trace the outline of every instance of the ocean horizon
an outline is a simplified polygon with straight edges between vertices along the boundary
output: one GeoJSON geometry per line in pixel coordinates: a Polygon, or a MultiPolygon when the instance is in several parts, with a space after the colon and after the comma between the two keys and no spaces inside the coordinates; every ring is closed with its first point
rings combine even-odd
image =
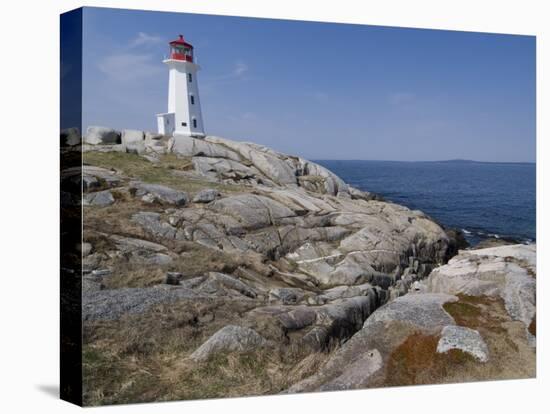
{"type": "Polygon", "coordinates": [[[443,226],[462,230],[469,243],[474,245],[485,239],[491,238],[512,239],[524,243],[536,242],[536,162],[499,162],[464,160],[420,161],[352,160],[314,160],[339,176],[347,183],[364,191],[369,191],[380,195],[390,201],[423,211],[443,226]]]}

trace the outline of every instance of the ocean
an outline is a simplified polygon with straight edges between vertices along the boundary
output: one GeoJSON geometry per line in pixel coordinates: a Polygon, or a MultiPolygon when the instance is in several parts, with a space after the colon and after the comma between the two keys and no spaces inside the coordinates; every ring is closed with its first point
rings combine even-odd
{"type": "Polygon", "coordinates": [[[362,190],[377,193],[386,199],[424,212],[442,225],[463,230],[467,240],[473,245],[484,239],[491,238],[510,238],[523,242],[534,242],[536,238],[536,165],[531,163],[492,163],[465,161],[418,162],[317,160],[318,163],[331,170],[349,184],[362,190]]]}

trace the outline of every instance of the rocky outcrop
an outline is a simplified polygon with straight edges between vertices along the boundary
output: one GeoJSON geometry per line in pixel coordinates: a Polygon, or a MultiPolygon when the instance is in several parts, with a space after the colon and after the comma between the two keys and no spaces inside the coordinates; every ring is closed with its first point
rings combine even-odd
{"type": "Polygon", "coordinates": [[[218,353],[235,351],[240,352],[252,350],[266,345],[266,340],[253,330],[248,328],[232,325],[228,325],[218,331],[189,356],[191,360],[198,361],[203,361],[207,359],[211,356],[218,353]]]}
{"type": "Polygon", "coordinates": [[[393,350],[410,335],[416,332],[421,332],[428,335],[438,333],[443,327],[454,323],[453,318],[443,309],[442,305],[448,302],[456,301],[457,297],[441,294],[410,294],[401,297],[376,310],[366,321],[361,329],[337,351],[332,356],[317,374],[294,385],[288,391],[289,393],[319,390],[335,390],[361,388],[368,386],[376,379],[383,375],[383,368],[393,350]]]}
{"type": "Polygon", "coordinates": [[[429,290],[435,292],[443,292],[453,294],[463,294],[473,296],[482,296],[499,297],[503,299],[509,314],[513,319],[521,321],[528,327],[532,321],[536,311],[536,245],[511,245],[475,250],[463,251],[446,265],[435,269],[431,274],[426,283],[429,290]]]}
{"type": "MultiPolygon", "coordinates": [[[[431,352],[444,354],[454,350],[464,352],[480,363],[487,363],[490,359],[489,347],[480,331],[467,326],[459,326],[456,322],[465,323],[471,318],[476,321],[484,311],[489,313],[485,302],[495,295],[504,301],[507,315],[499,314],[491,319],[487,326],[480,325],[484,333],[496,341],[492,328],[517,350],[519,346],[525,348],[534,344],[532,334],[525,329],[522,334],[513,328],[513,320],[519,320],[530,325],[534,316],[534,283],[535,245],[514,245],[487,249],[463,251],[446,265],[436,268],[422,285],[424,293],[411,292],[390,302],[376,310],[365,322],[362,328],[331,356],[316,374],[291,386],[286,392],[295,392],[360,388],[380,385],[392,380],[386,377],[389,360],[404,342],[415,335],[422,335],[427,338],[437,337],[437,346],[431,352]],[[454,304],[453,312],[459,319],[455,320],[445,306],[454,304]]],[[[527,361],[532,361],[535,353],[525,350],[527,361]]],[[[507,361],[494,361],[501,370],[507,361]]],[[[417,357],[431,359],[434,355],[424,354],[417,357]]]]}
{"type": "MultiPolygon", "coordinates": [[[[533,330],[535,307],[535,246],[508,246],[478,250],[465,250],[453,258],[464,245],[459,232],[443,228],[424,213],[382,200],[379,196],[351,187],[321,165],[252,143],[240,143],[217,137],[175,139],[156,134],[125,130],[120,141],[92,138],[101,132],[92,131],[84,151],[125,151],[110,156],[121,163],[106,169],[85,164],[82,177],[86,203],[94,204],[100,194],[116,195],[116,203],[110,208],[86,208],[84,231],[90,247],[82,259],[86,270],[83,310],[86,323],[149,319],[170,307],[184,306],[195,334],[216,333],[200,346],[185,351],[185,363],[206,361],[218,353],[245,352],[255,356],[265,345],[278,352],[295,349],[310,355],[324,355],[326,360],[314,373],[295,381],[287,392],[357,388],[384,385],[396,352],[413,338],[429,341],[430,347],[422,358],[452,358],[459,351],[481,364],[494,364],[495,347],[504,332],[513,332],[506,343],[516,343],[520,349],[533,330]],[[498,314],[491,321],[496,330],[485,329],[480,321],[498,314]],[[193,317],[207,306],[209,316],[193,317]],[[134,174],[141,162],[146,174],[134,174]],[[94,273],[109,268],[108,274],[94,273]]],[[[80,187],[77,170],[66,172],[63,178],[80,187]]],[[[181,317],[177,310],[168,319],[181,317]]]]}
{"type": "MultiPolygon", "coordinates": [[[[165,148],[152,156],[155,161],[166,151],[191,159],[193,180],[235,186],[238,191],[224,192],[209,187],[192,195],[166,185],[147,183],[125,176],[119,171],[89,166],[85,170],[86,190],[107,190],[116,187],[145,206],[153,206],[130,214],[131,227],[137,225],[148,238],[140,244],[137,237],[106,235],[114,242],[116,250],[105,253],[97,252],[86,258],[86,263],[95,268],[120,260],[159,266],[176,265],[180,255],[167,247],[179,243],[192,243],[225,254],[253,258],[254,268],[241,267],[236,274],[209,272],[184,277],[174,286],[201,297],[227,295],[269,302],[246,315],[252,326],[259,317],[280,326],[283,337],[291,332],[294,338],[317,349],[325,347],[332,341],[345,340],[358,330],[373,311],[388,300],[404,294],[415,280],[425,277],[433,267],[443,263],[453,254],[453,241],[442,228],[421,212],[383,201],[369,193],[351,188],[326,168],[306,160],[280,153],[260,145],[236,142],[217,137],[175,139],[171,147],[167,137],[125,129],[122,133],[122,146],[127,150],[137,144],[136,155],[151,156],[150,146],[165,148]],[[242,281],[238,274],[254,279],[252,284],[242,281]]],[[[103,140],[96,145],[104,149],[106,143],[115,141],[103,140]]],[[[182,171],[176,170],[174,176],[183,176],[182,171]]],[[[185,269],[171,268],[171,272],[185,269]]],[[[133,290],[132,294],[145,294],[133,290]]]]}

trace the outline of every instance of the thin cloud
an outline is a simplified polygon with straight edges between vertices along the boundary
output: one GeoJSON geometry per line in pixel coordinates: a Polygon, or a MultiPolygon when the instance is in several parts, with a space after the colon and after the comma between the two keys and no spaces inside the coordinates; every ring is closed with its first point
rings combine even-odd
{"type": "Polygon", "coordinates": [[[249,68],[247,64],[241,61],[239,61],[234,64],[234,67],[232,73],[234,77],[240,77],[246,73],[247,71],[248,73],[249,68]]]}
{"type": "Polygon", "coordinates": [[[152,54],[136,54],[122,53],[120,54],[110,55],[100,60],[97,66],[99,70],[109,78],[116,81],[121,82],[133,81],[151,77],[161,75],[163,69],[154,58],[152,54]]]}
{"type": "Polygon", "coordinates": [[[136,36],[130,43],[130,47],[151,46],[156,45],[162,42],[163,39],[160,37],[161,36],[148,34],[144,32],[138,32],[136,36]]]}

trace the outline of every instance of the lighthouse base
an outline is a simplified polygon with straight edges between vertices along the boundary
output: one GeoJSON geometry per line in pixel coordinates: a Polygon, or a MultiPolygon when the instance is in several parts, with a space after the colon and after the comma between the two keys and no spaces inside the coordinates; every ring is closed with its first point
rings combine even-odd
{"type": "Polygon", "coordinates": [[[175,138],[187,138],[191,137],[192,138],[203,139],[206,135],[206,134],[199,132],[179,131],[174,131],[172,135],[175,138]]]}
{"type": "Polygon", "coordinates": [[[176,120],[175,113],[164,113],[162,114],[157,114],[157,121],[158,133],[166,136],[181,137],[190,137],[202,139],[207,135],[204,132],[195,130],[195,132],[192,128],[176,129],[176,120]]]}

